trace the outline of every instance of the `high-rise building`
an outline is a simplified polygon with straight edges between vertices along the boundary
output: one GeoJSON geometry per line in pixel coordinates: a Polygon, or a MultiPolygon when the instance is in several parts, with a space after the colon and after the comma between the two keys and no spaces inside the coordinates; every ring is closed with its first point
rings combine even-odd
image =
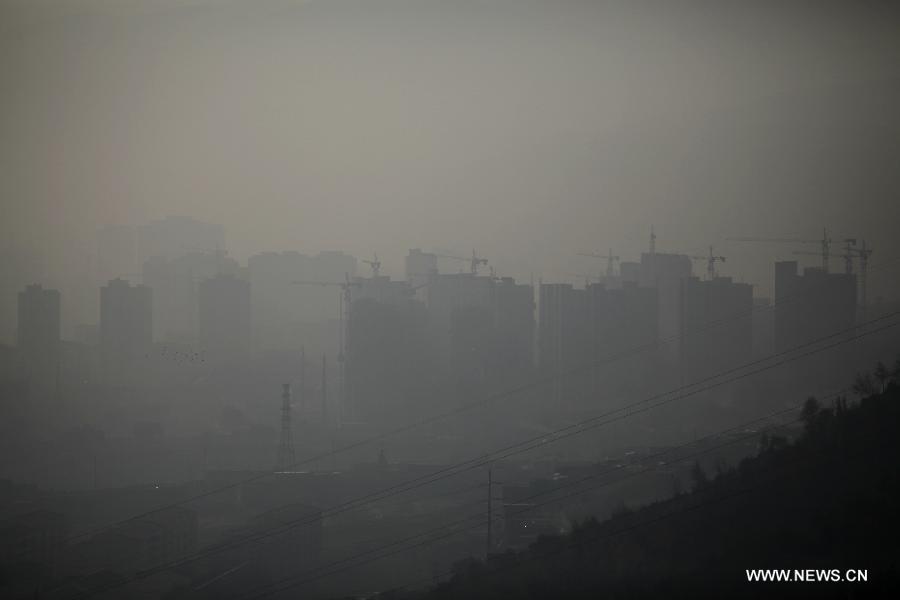
{"type": "Polygon", "coordinates": [[[59,290],[44,289],[40,284],[31,284],[18,294],[18,311],[17,346],[24,374],[35,383],[52,384],[58,372],[60,355],[61,298],[59,290]]]}
{"type": "Polygon", "coordinates": [[[154,339],[169,342],[195,343],[198,336],[198,286],[201,281],[222,274],[237,274],[240,269],[237,261],[227,256],[224,251],[214,252],[193,251],[174,258],[155,256],[145,262],[142,269],[143,283],[153,289],[154,339]]]}
{"type": "Polygon", "coordinates": [[[589,285],[586,290],[588,299],[591,372],[590,388],[593,398],[598,399],[645,391],[647,382],[653,379],[647,375],[658,373],[658,310],[657,289],[653,287],[640,287],[634,282],[624,281],[620,288],[611,289],[601,284],[589,285]]]}
{"type": "Polygon", "coordinates": [[[222,274],[200,282],[198,291],[199,309],[199,339],[201,351],[213,362],[228,362],[246,360],[249,355],[251,340],[251,302],[250,283],[233,275],[222,274]]]}
{"type": "MultiPolygon", "coordinates": [[[[842,335],[830,338],[831,342],[851,338],[854,334],[853,328],[856,322],[857,300],[857,283],[855,275],[843,273],[826,273],[822,268],[805,268],[801,276],[796,260],[775,263],[774,347],[777,354],[808,344],[826,336],[842,335]]],[[[808,369],[809,374],[820,378],[823,383],[839,383],[853,373],[852,347],[844,346],[821,353],[804,360],[796,369],[808,369]]]]}
{"type": "Polygon", "coordinates": [[[641,257],[639,283],[640,287],[652,287],[657,289],[658,305],[658,324],[660,340],[664,342],[660,347],[661,354],[670,361],[677,361],[679,354],[679,345],[676,340],[682,329],[682,281],[692,275],[692,261],[687,255],[659,253],[655,252],[643,253],[641,257]]]}
{"type": "Polygon", "coordinates": [[[798,273],[797,261],[785,261],[775,263],[775,350],[779,352],[829,334],[854,327],[856,315],[856,275],[840,273],[826,273],[820,268],[805,268],[802,275],[798,273]]]}
{"type": "Polygon", "coordinates": [[[554,375],[552,390],[552,396],[555,404],[576,399],[587,387],[589,376],[588,368],[591,358],[588,302],[587,293],[584,289],[576,289],[570,284],[542,284],[540,287],[538,309],[538,364],[542,371],[554,375]]]}
{"type": "Polygon", "coordinates": [[[447,274],[433,273],[422,289],[426,291],[424,297],[428,312],[428,325],[429,337],[432,341],[439,360],[449,364],[452,350],[452,334],[454,315],[463,309],[471,313],[473,309],[480,309],[492,316],[494,308],[493,280],[489,277],[480,277],[469,273],[447,274]]]}
{"type": "Polygon", "coordinates": [[[152,344],[152,289],[144,285],[133,285],[119,277],[110,281],[100,291],[100,342],[103,359],[107,367],[113,369],[133,362],[148,351],[152,344]]]}
{"type": "Polygon", "coordinates": [[[494,281],[494,325],[497,329],[500,343],[500,368],[521,371],[531,368],[534,363],[535,318],[534,289],[532,285],[518,284],[511,278],[505,277],[494,281]]]}
{"type": "Polygon", "coordinates": [[[434,387],[425,327],[426,319],[424,305],[403,293],[407,283],[383,281],[358,292],[355,286],[346,335],[344,368],[343,411],[351,420],[374,421],[389,421],[404,413],[425,408],[435,395],[427,393],[434,387]],[[399,288],[399,294],[388,293],[399,288]]]}
{"type": "Polygon", "coordinates": [[[414,296],[411,286],[405,281],[392,281],[389,276],[378,276],[369,278],[358,277],[353,280],[352,295],[354,299],[368,298],[384,304],[389,304],[403,307],[407,306],[414,296]]]}
{"type": "Polygon", "coordinates": [[[701,280],[695,277],[682,279],[683,301],[683,312],[682,331],[679,337],[682,356],[682,367],[687,382],[692,382],[747,363],[751,359],[753,351],[753,303],[752,285],[743,283],[736,283],[727,277],[717,277],[711,280],[701,280]]]}

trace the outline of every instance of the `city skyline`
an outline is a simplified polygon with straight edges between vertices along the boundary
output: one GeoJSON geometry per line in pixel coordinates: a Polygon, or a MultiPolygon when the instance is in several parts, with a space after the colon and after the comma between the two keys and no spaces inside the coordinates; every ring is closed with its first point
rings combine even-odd
{"type": "Polygon", "coordinates": [[[0,0],[0,598],[27,600],[337,600],[558,600],[596,598],[898,597],[900,574],[894,531],[900,527],[900,234],[900,2],[877,0],[0,0]]]}

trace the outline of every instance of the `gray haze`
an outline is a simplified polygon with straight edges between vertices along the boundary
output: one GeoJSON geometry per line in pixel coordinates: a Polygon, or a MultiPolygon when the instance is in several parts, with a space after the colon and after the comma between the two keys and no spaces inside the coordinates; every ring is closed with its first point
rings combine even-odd
{"type": "MultiPolygon", "coordinates": [[[[900,235],[900,3],[866,1],[310,0],[0,0],[0,598],[65,600],[389,599],[779,597],[774,587],[753,587],[747,568],[871,570],[866,597],[900,585],[894,530],[900,529],[900,235]]],[[[802,589],[857,597],[849,578],[802,589]]]]}
{"type": "MultiPolygon", "coordinates": [[[[3,337],[12,340],[15,314],[11,294],[27,282],[41,281],[64,291],[64,335],[72,323],[97,323],[95,297],[79,284],[92,274],[97,228],[183,214],[225,226],[229,254],[241,261],[262,250],[344,250],[362,258],[377,250],[389,275],[402,275],[402,257],[411,246],[465,253],[476,247],[502,275],[558,280],[602,266],[573,254],[610,248],[633,261],[647,246],[649,227],[656,226],[661,250],[698,253],[711,243],[729,259],[721,272],[758,284],[757,294],[771,296],[772,260],[790,257],[789,248],[728,244],[723,237],[741,235],[818,237],[825,226],[837,236],[865,237],[876,250],[872,264],[900,254],[895,231],[900,195],[900,19],[894,2],[673,2],[338,0],[300,2],[3,0],[0,12],[0,196],[2,200],[3,337]]],[[[872,278],[872,297],[896,294],[896,278],[872,278]]]]}

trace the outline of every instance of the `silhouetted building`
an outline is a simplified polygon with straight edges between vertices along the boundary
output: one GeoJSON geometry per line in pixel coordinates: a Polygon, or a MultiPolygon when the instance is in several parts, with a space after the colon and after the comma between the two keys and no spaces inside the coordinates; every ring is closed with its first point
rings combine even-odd
{"type": "Polygon", "coordinates": [[[354,299],[368,298],[378,302],[402,307],[406,307],[414,296],[412,289],[406,281],[391,281],[388,275],[368,278],[360,277],[354,278],[355,285],[351,292],[354,299]]]}
{"type": "Polygon", "coordinates": [[[353,300],[346,340],[346,359],[345,363],[347,415],[351,420],[372,421],[385,421],[397,418],[417,402],[422,405],[428,390],[434,387],[434,381],[430,376],[433,372],[426,335],[426,314],[423,304],[404,295],[388,296],[383,302],[371,297],[359,297],[353,300]]]}
{"type": "Polygon", "coordinates": [[[574,289],[571,284],[540,284],[538,315],[538,360],[541,370],[550,375],[555,375],[552,388],[554,404],[571,400],[586,389],[586,383],[590,381],[589,367],[591,358],[590,347],[591,341],[587,292],[582,289],[574,289]]]}
{"type": "Polygon", "coordinates": [[[152,291],[149,287],[142,285],[133,286],[127,281],[118,278],[111,281],[101,289],[100,304],[100,340],[102,356],[106,367],[112,369],[129,364],[149,350],[152,343],[152,291]]]}
{"type": "Polygon", "coordinates": [[[506,277],[494,280],[494,323],[499,335],[499,368],[509,371],[525,371],[534,365],[535,315],[534,289],[532,285],[518,284],[511,278],[506,277]]]}
{"type": "Polygon", "coordinates": [[[142,267],[143,283],[153,290],[154,339],[170,342],[195,343],[198,337],[198,286],[201,281],[222,274],[237,274],[240,270],[237,262],[222,251],[212,252],[203,252],[194,251],[172,258],[158,256],[149,258],[142,267]]]}
{"type": "Polygon", "coordinates": [[[653,287],[657,289],[659,318],[658,323],[660,340],[666,342],[660,345],[661,354],[671,361],[677,361],[679,354],[679,344],[677,338],[682,331],[682,280],[692,275],[692,261],[688,256],[677,254],[652,253],[642,253],[641,258],[639,284],[643,287],[653,287]]]}
{"type": "MultiPolygon", "coordinates": [[[[534,312],[533,288],[528,285],[519,285],[511,278],[498,279],[468,275],[438,276],[444,280],[473,286],[471,298],[461,298],[461,303],[450,310],[450,365],[453,382],[465,388],[459,391],[470,393],[487,384],[494,388],[504,385],[511,385],[531,367],[533,362],[534,312]]],[[[434,318],[434,311],[429,316],[434,318]]]]}
{"type": "MultiPolygon", "coordinates": [[[[805,268],[802,275],[798,274],[798,265],[796,261],[775,262],[774,351],[780,353],[813,342],[818,339],[844,332],[841,336],[829,338],[829,342],[852,338],[856,321],[857,299],[857,284],[855,275],[842,273],[826,273],[820,268],[805,268]]],[[[849,359],[853,347],[841,346],[810,358],[797,365],[797,369],[807,369],[826,383],[838,383],[854,372],[849,359]]]]}
{"type": "Polygon", "coordinates": [[[61,306],[60,293],[56,290],[44,289],[39,283],[28,286],[18,294],[18,311],[17,346],[23,372],[34,384],[53,385],[59,372],[60,349],[61,306]]]}
{"type": "Polygon", "coordinates": [[[820,268],[805,268],[802,275],[798,274],[798,265],[795,260],[775,263],[775,349],[779,352],[830,334],[853,327],[855,323],[856,307],[856,275],[839,273],[826,273],[820,268]]]}
{"type": "Polygon", "coordinates": [[[250,350],[251,322],[251,306],[250,283],[231,275],[220,275],[203,281],[199,284],[199,338],[201,350],[213,361],[232,361],[247,360],[250,350]]]}
{"type": "Polygon", "coordinates": [[[748,363],[752,356],[753,342],[753,306],[752,285],[742,283],[735,283],[729,277],[717,277],[711,280],[701,280],[695,277],[682,279],[684,317],[680,342],[682,353],[682,366],[687,383],[748,363]]]}
{"type": "Polygon", "coordinates": [[[21,290],[34,281],[43,277],[38,274],[47,273],[46,259],[36,250],[6,243],[2,251],[2,260],[0,260],[0,342],[14,345],[16,341],[16,319],[18,294],[21,290]]]}
{"type": "Polygon", "coordinates": [[[658,338],[658,305],[656,288],[639,287],[635,282],[623,282],[620,288],[610,289],[600,284],[589,285],[586,291],[588,299],[591,373],[591,391],[596,401],[643,389],[650,373],[657,374],[658,364],[657,342],[658,338]]]}

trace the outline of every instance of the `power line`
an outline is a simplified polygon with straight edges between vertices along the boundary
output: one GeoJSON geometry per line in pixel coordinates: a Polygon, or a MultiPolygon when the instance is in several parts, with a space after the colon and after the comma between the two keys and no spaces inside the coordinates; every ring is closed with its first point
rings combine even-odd
{"type": "MultiPolygon", "coordinates": [[[[550,434],[556,436],[549,440],[544,435],[502,448],[491,459],[483,456],[450,466],[428,475],[419,477],[337,505],[306,521],[299,519],[283,524],[271,530],[222,544],[218,547],[209,548],[182,559],[165,564],[120,581],[106,588],[88,593],[90,595],[121,586],[130,582],[179,565],[189,563],[202,557],[229,549],[250,542],[254,542],[271,537],[279,532],[316,522],[326,517],[345,512],[370,501],[379,495],[387,497],[409,491],[484,465],[490,462],[558,441],[610,423],[625,419],[642,412],[722,386],[830,349],[893,327],[899,323],[890,323],[881,327],[865,332],[857,332],[853,336],[790,358],[785,358],[772,364],[686,392],[679,396],[674,396],[651,405],[646,403],[655,398],[668,396],[671,392],[660,394],[624,407],[626,413],[617,415],[622,409],[609,412],[560,429],[550,434]],[[598,419],[612,415],[616,415],[607,421],[596,423],[598,419]],[[641,403],[645,405],[630,412],[629,407],[638,407],[641,403]],[[589,423],[589,427],[570,431],[589,423]],[[523,448],[517,448],[529,443],[533,445],[523,448]],[[432,480],[420,481],[432,476],[432,480]],[[554,435],[564,431],[564,435],[554,435]],[[496,456],[501,451],[504,455],[496,456]]],[[[861,327],[899,315],[900,311],[896,311],[857,326],[818,339],[760,360],[752,362],[679,388],[675,388],[674,392],[696,386],[706,381],[711,381],[730,373],[795,352],[800,349],[855,331],[861,327]]]]}
{"type": "MultiPolygon", "coordinates": [[[[552,551],[539,554],[532,554],[511,565],[503,565],[492,570],[475,575],[475,577],[490,576],[508,569],[517,567],[526,562],[547,557],[553,555],[580,544],[593,543],[624,534],[644,526],[652,524],[723,501],[746,494],[762,487],[762,485],[745,488],[719,497],[710,501],[700,503],[678,510],[635,524],[586,540],[582,538],[552,551]]],[[[435,579],[454,574],[453,570],[436,575],[432,575],[427,578],[421,578],[400,586],[395,587],[382,593],[399,590],[421,582],[426,583],[435,579]]],[[[813,457],[808,455],[780,465],[780,469],[813,457]]]]}
{"type": "MultiPolygon", "coordinates": [[[[758,312],[762,312],[793,301],[800,297],[819,291],[819,287],[824,287],[827,282],[822,283],[797,293],[786,296],[777,302],[763,307],[754,307],[748,311],[706,323],[693,331],[680,333],[661,340],[657,340],[568,369],[560,371],[502,392],[490,394],[484,398],[463,405],[453,410],[412,422],[389,431],[333,450],[320,453],[309,458],[292,463],[288,468],[294,468],[321,460],[378,442],[389,438],[468,411],[479,407],[553,382],[559,379],[600,365],[612,363],[620,359],[654,349],[661,345],[671,343],[690,336],[699,334],[725,323],[749,317],[758,312]]],[[[199,493],[179,501],[170,503],[106,525],[68,537],[66,542],[94,535],[131,521],[147,517],[147,516],[269,477],[273,474],[266,472],[199,493]]],[[[880,264],[878,269],[900,261],[899,257],[880,264]]]]}
{"type": "MultiPolygon", "coordinates": [[[[387,554],[380,555],[368,560],[293,583],[287,586],[272,589],[278,582],[266,586],[265,592],[280,592],[328,576],[423,546],[432,544],[442,539],[480,527],[485,521],[481,520],[471,526],[451,531],[445,535],[424,540],[418,543],[387,554]]],[[[312,570],[310,572],[328,568],[369,555],[406,542],[482,517],[484,513],[477,513],[435,528],[335,562],[312,570]]],[[[605,481],[595,486],[583,489],[530,506],[514,512],[512,516],[523,514],[545,505],[556,503],[569,497],[580,495],[604,487],[656,470],[658,466],[651,465],[640,471],[627,473],[614,481],[605,481]]],[[[617,467],[590,475],[564,484],[555,488],[538,492],[519,500],[523,502],[549,494],[554,494],[562,490],[617,471],[625,467],[617,467]]],[[[754,432],[748,435],[684,456],[680,456],[664,466],[685,462],[734,444],[758,437],[760,432],[754,432]]],[[[748,426],[797,409],[801,404],[796,404],[790,407],[744,423],[705,437],[704,440],[713,439],[748,426]]],[[[642,458],[643,463],[697,444],[701,441],[692,441],[642,458]]],[[[768,429],[777,429],[800,421],[799,417],[788,422],[771,425],[768,429]]],[[[298,576],[293,576],[281,581],[285,583],[298,576]]],[[[255,598],[259,596],[243,596],[239,598],[255,598]]]]}
{"type": "MultiPolygon", "coordinates": [[[[610,423],[618,421],[667,403],[686,398],[731,382],[739,380],[832,348],[897,325],[893,323],[886,326],[845,339],[831,344],[750,372],[738,375],[730,379],[718,382],[654,404],[645,406],[633,412],[627,412],[604,422],[594,423],[588,428],[568,432],[549,441],[542,439],[537,443],[523,449],[513,449],[517,446],[534,441],[537,437],[499,450],[507,454],[490,458],[482,456],[444,469],[437,473],[442,473],[467,463],[472,463],[456,472],[447,473],[428,481],[421,481],[426,475],[338,505],[327,510],[307,521],[299,519],[283,524],[269,531],[251,535],[239,540],[228,542],[219,547],[210,548],[180,560],[137,574],[134,578],[141,578],[177,566],[191,562],[207,555],[217,553],[250,542],[254,542],[274,536],[282,531],[316,522],[326,517],[352,510],[359,504],[363,505],[374,496],[382,494],[387,497],[413,490],[457,474],[483,466],[490,462],[558,441],[610,423]],[[395,489],[411,483],[416,483],[404,489],[395,489]],[[333,511],[325,515],[328,510],[333,511]]],[[[788,354],[808,345],[818,343],[820,339],[780,353],[788,354]]],[[[900,314],[900,310],[871,321],[877,321],[900,314]]],[[[124,579],[112,587],[118,587],[134,579],[124,579]]],[[[847,332],[840,332],[821,339],[831,338],[847,332]]],[[[592,421],[607,415],[601,415],[585,421],[592,421]]],[[[581,424],[576,424],[562,429],[570,429],[581,424]]],[[[692,387],[697,384],[691,384],[684,387],[692,387]]],[[[716,379],[717,375],[706,379],[716,379]]],[[[617,410],[607,414],[616,414],[617,410]]],[[[770,358],[780,356],[777,354],[770,358]]]]}

